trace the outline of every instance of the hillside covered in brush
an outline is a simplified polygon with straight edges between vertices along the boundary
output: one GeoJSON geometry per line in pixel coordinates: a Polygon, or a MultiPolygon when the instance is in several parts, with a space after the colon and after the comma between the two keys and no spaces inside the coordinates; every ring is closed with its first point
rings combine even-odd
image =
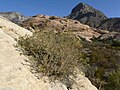
{"type": "Polygon", "coordinates": [[[43,15],[41,14],[33,16],[28,17],[21,14],[17,12],[1,12],[0,15],[0,69],[1,67],[0,74],[0,89],[21,90],[119,90],[120,88],[120,29],[119,27],[120,23],[119,18],[108,18],[105,14],[89,5],[84,3],[79,3],[76,7],[72,9],[72,13],[64,17],[43,15]]]}

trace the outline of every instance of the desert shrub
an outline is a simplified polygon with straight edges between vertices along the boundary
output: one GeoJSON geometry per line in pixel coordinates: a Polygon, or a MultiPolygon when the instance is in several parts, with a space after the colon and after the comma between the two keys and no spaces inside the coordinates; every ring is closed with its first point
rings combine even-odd
{"type": "Polygon", "coordinates": [[[68,78],[68,80],[70,80],[69,77],[70,75],[74,76],[74,72],[76,68],[80,70],[83,68],[83,62],[85,65],[85,62],[83,58],[82,59],[83,54],[81,52],[82,45],[80,39],[78,38],[74,35],[69,34],[65,33],[61,33],[61,32],[56,33],[53,31],[44,31],[44,30],[42,31],[36,32],[32,35],[34,36],[28,37],[29,36],[21,37],[18,42],[19,49],[20,47],[23,52],[23,54],[28,56],[29,59],[33,69],[38,73],[42,73],[44,75],[49,77],[50,79],[55,80],[61,80],[61,81],[66,78],[68,78]]]}
{"type": "Polygon", "coordinates": [[[120,41],[116,40],[113,40],[112,46],[120,46],[120,41]]]}
{"type": "MultiPolygon", "coordinates": [[[[96,41],[98,42],[86,43],[85,42],[84,47],[88,49],[87,54],[87,58],[88,56],[89,60],[88,64],[90,65],[88,71],[87,70],[86,75],[92,82],[98,89],[99,87],[99,90],[118,90],[120,89],[111,89],[109,88],[113,86],[112,85],[111,83],[115,81],[113,80],[117,80],[118,77],[120,78],[120,75],[118,73],[114,74],[112,73],[116,71],[118,72],[119,70],[120,64],[119,66],[120,62],[120,49],[119,51],[118,47],[111,46],[110,44],[106,44],[101,42],[96,41]],[[117,78],[112,79],[115,74],[117,77],[117,78]],[[107,89],[106,88],[107,86],[107,89]]],[[[116,88],[119,88],[118,84],[117,86],[116,84],[116,88]]]]}
{"type": "Polygon", "coordinates": [[[53,20],[57,19],[57,17],[56,16],[52,16],[48,19],[53,20]]]}
{"type": "Polygon", "coordinates": [[[115,72],[111,73],[108,77],[108,83],[105,87],[106,90],[119,90],[120,88],[120,71],[115,72]]]}

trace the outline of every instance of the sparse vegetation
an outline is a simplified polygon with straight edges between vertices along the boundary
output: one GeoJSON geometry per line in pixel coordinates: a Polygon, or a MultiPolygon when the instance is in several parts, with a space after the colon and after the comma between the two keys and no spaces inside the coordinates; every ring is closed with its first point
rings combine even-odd
{"type": "Polygon", "coordinates": [[[76,69],[82,70],[83,66],[84,63],[85,65],[85,60],[82,58],[83,54],[81,53],[82,43],[81,45],[81,40],[74,35],[69,34],[65,33],[61,33],[61,32],[56,33],[53,31],[46,31],[42,30],[44,31],[40,31],[33,34],[33,36],[29,37],[27,36],[23,37],[22,36],[18,42],[19,46],[23,52],[23,54],[28,56],[33,69],[38,73],[42,73],[43,75],[48,76],[50,80],[58,80],[62,81],[67,79],[69,82],[70,84],[71,78],[69,78],[70,75],[74,76],[75,75],[74,72],[76,69]]]}
{"type": "Polygon", "coordinates": [[[119,76],[120,64],[119,66],[120,62],[120,53],[119,46],[115,47],[110,45],[111,44],[107,44],[100,42],[97,41],[92,43],[88,43],[84,46],[89,49],[89,54],[87,51],[87,57],[89,57],[89,62],[90,68],[86,73],[86,75],[99,90],[119,90],[120,85],[119,81],[120,75],[119,76]]]}
{"type": "Polygon", "coordinates": [[[44,31],[39,31],[34,33],[32,37],[21,37],[18,43],[22,50],[24,55],[26,55],[29,57],[32,68],[34,70],[38,73],[40,73],[44,75],[49,77],[49,79],[53,81],[55,80],[64,81],[62,80],[67,80],[66,86],[71,87],[67,84],[71,82],[72,82],[71,78],[69,77],[70,75],[75,76],[74,72],[77,67],[80,70],[84,70],[81,68],[85,68],[86,75],[99,90],[114,90],[110,88],[113,88],[114,86],[115,90],[116,90],[120,87],[118,83],[119,73],[120,65],[119,67],[120,62],[119,57],[120,59],[120,51],[119,46],[113,46],[110,44],[97,41],[93,42],[94,43],[89,43],[83,40],[84,41],[82,41],[74,35],[63,32],[59,32],[55,33],[54,31],[46,31],[42,30],[44,31]],[[88,63],[89,67],[86,68],[84,64],[88,63]],[[112,84],[115,83],[117,84],[112,84]]]}
{"type": "Polygon", "coordinates": [[[108,83],[105,88],[107,90],[119,90],[120,88],[120,71],[116,71],[116,72],[111,73],[108,78],[108,83]]]}

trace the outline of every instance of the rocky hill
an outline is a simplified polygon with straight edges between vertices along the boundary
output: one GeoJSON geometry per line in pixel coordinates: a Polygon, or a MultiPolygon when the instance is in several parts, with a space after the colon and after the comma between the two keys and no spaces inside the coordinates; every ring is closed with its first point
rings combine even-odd
{"type": "Polygon", "coordinates": [[[2,16],[17,24],[19,24],[25,20],[29,18],[30,17],[25,16],[18,12],[0,12],[0,16],[2,16]]]}
{"type": "Polygon", "coordinates": [[[66,17],[68,18],[80,21],[81,23],[86,24],[90,26],[95,28],[98,27],[101,22],[102,21],[108,18],[104,15],[106,14],[104,14],[99,10],[96,9],[92,7],[87,4],[83,3],[79,3],[78,5],[73,8],[71,14],[66,17]]]}
{"type": "MultiPolygon", "coordinates": [[[[111,18],[107,17],[104,13],[99,10],[98,10],[87,4],[83,3],[80,3],[74,7],[71,12],[72,13],[65,17],[66,18],[67,18],[80,21],[82,23],[90,26],[91,27],[103,30],[105,30],[119,32],[120,32],[119,25],[120,27],[120,18],[111,18]]],[[[30,18],[30,17],[22,15],[21,13],[17,12],[0,12],[0,15],[4,17],[17,24],[21,24],[24,21],[30,18]]]]}
{"type": "Polygon", "coordinates": [[[120,32],[120,18],[109,18],[105,20],[101,22],[101,24],[97,27],[100,29],[107,30],[111,31],[120,32]]]}
{"type": "Polygon", "coordinates": [[[42,30],[52,30],[67,32],[75,34],[82,38],[87,39],[85,40],[91,41],[89,40],[93,37],[98,37],[102,34],[97,33],[99,32],[94,31],[94,28],[92,28],[87,25],[81,24],[79,21],[75,20],[68,19],[55,16],[38,15],[37,15],[35,16],[34,16],[29,19],[24,21],[21,25],[23,27],[31,31],[42,30]]]}
{"type": "Polygon", "coordinates": [[[83,3],[79,3],[78,5],[73,8],[71,14],[66,17],[68,18],[80,21],[81,23],[86,24],[92,27],[105,30],[114,31],[120,32],[120,28],[119,30],[120,24],[120,18],[109,18],[103,13],[99,10],[98,10],[87,4],[83,3]]]}
{"type": "MultiPolygon", "coordinates": [[[[15,24],[0,16],[0,70],[0,90],[67,90],[67,87],[63,84],[59,82],[54,83],[50,83],[47,78],[47,77],[40,78],[38,79],[35,74],[31,73],[30,70],[29,64],[27,61],[26,63],[27,57],[20,55],[20,50],[15,47],[16,43],[17,45],[16,39],[17,41],[20,36],[28,35],[32,35],[32,32],[28,31],[28,30],[21,27],[15,24]]],[[[78,78],[77,78],[74,80],[78,83],[73,84],[73,87],[69,90],[75,90],[79,88],[79,90],[97,90],[91,83],[84,75],[80,74],[78,78]]]]}

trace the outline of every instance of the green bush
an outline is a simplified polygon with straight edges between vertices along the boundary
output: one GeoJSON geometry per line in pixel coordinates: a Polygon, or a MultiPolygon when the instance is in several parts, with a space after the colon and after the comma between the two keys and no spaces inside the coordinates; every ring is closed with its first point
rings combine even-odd
{"type": "Polygon", "coordinates": [[[120,71],[116,71],[118,72],[113,72],[113,73],[109,75],[108,79],[108,83],[105,87],[106,90],[119,90],[120,88],[120,71]]]}
{"type": "Polygon", "coordinates": [[[22,37],[21,37],[18,42],[18,46],[22,48],[21,49],[23,52],[23,54],[28,56],[30,60],[32,67],[37,73],[41,73],[53,80],[62,80],[66,78],[68,78],[70,81],[69,76],[72,75],[74,76],[74,72],[76,68],[80,70],[83,66],[84,59],[82,58],[83,54],[81,52],[82,45],[80,39],[78,38],[74,35],[69,34],[65,33],[61,33],[61,32],[56,33],[53,31],[40,31],[33,34],[33,36],[29,37],[28,36],[22,37]]]}
{"type": "MultiPolygon", "coordinates": [[[[120,69],[120,49],[117,49],[120,47],[116,47],[109,45],[111,44],[107,44],[100,42],[96,41],[98,42],[86,43],[85,42],[84,47],[88,49],[87,56],[88,54],[87,58],[88,56],[89,60],[88,64],[90,65],[88,71],[87,70],[86,75],[92,82],[98,89],[99,87],[99,90],[120,90],[118,89],[110,89],[110,87],[113,87],[112,84],[114,82],[116,82],[117,78],[120,78],[120,75],[118,73],[114,74],[111,74],[115,71],[117,71],[117,73],[120,69]],[[115,74],[118,77],[113,79],[112,79],[115,74]],[[113,76],[110,76],[111,75],[113,76]]],[[[119,85],[117,85],[115,86],[114,84],[114,88],[119,88],[119,85]]]]}
{"type": "Polygon", "coordinates": [[[112,46],[120,46],[120,41],[116,40],[113,40],[112,46]]]}

